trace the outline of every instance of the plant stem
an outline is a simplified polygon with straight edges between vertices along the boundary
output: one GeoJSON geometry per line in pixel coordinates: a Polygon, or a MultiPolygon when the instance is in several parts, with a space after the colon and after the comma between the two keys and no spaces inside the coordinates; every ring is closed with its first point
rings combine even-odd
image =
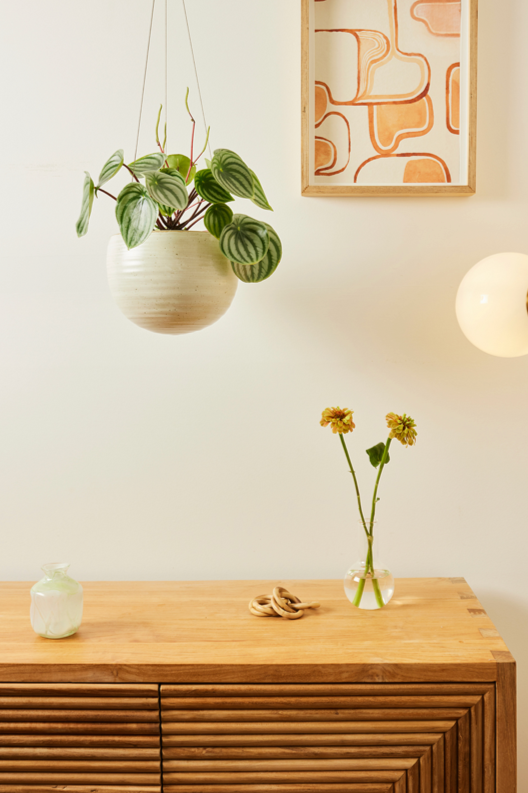
{"type": "Polygon", "coordinates": [[[189,225],[187,225],[185,230],[189,230],[201,220],[203,220],[203,214],[205,214],[205,210],[204,208],[204,212],[198,216],[194,222],[189,225]]]}
{"type": "Polygon", "coordinates": [[[105,194],[110,197],[116,201],[117,201],[117,199],[116,197],[105,190],[101,188],[98,188],[97,192],[100,192],[105,194]]]}
{"type": "Polygon", "coordinates": [[[139,179],[137,177],[129,167],[129,166],[124,163],[123,164],[126,169],[127,169],[134,179],[135,181],[139,183],[139,179]]]}
{"type": "Polygon", "coordinates": [[[361,501],[359,488],[355,472],[353,468],[346,444],[342,433],[339,433],[339,437],[347,460],[349,465],[350,471],[353,477],[357,498],[359,510],[364,529],[368,536],[368,532],[365,519],[363,514],[361,501]]]}
{"type": "Polygon", "coordinates": [[[387,440],[380,464],[378,474],[376,480],[373,496],[371,512],[370,523],[371,534],[372,533],[375,514],[376,508],[378,487],[383,470],[387,460],[389,449],[392,439],[389,437],[387,440]]]}
{"type": "MultiPolygon", "coordinates": [[[[370,535],[373,541],[373,533],[379,483],[385,465],[387,460],[389,449],[392,440],[389,436],[387,440],[380,464],[373,495],[370,520],[370,535]]],[[[372,570],[372,579],[374,592],[379,609],[385,605],[382,596],[377,577],[376,578],[373,559],[372,544],[369,545],[370,558],[370,563],[372,570]]]]}
{"type": "Polygon", "coordinates": [[[360,578],[356,592],[353,601],[352,600],[354,606],[359,607],[363,595],[366,582],[366,578],[370,569],[374,572],[372,557],[372,547],[373,537],[367,533],[368,543],[368,548],[365,561],[365,575],[360,578]]]}
{"type": "Polygon", "coordinates": [[[201,199],[197,207],[191,216],[186,220],[182,223],[178,225],[181,230],[194,224],[200,220],[207,209],[208,209],[211,204],[207,203],[202,208],[203,199],[201,199]]]}
{"type": "Polygon", "coordinates": [[[368,550],[365,563],[365,576],[360,578],[353,602],[353,605],[359,607],[364,591],[367,575],[371,569],[374,582],[374,569],[372,555],[372,543],[373,539],[372,534],[368,530],[362,508],[360,493],[356,475],[353,467],[351,461],[345,441],[342,433],[339,433],[340,440],[353,477],[357,498],[358,505],[362,523],[367,538],[368,546],[368,550]]]}

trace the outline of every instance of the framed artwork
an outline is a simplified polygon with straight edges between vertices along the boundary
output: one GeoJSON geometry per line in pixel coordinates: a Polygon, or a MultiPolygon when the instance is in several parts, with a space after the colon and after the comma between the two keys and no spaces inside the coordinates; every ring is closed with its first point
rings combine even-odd
{"type": "Polygon", "coordinates": [[[475,192],[476,158],[477,10],[477,0],[302,0],[302,194],[307,196],[400,195],[470,195],[475,192]]]}

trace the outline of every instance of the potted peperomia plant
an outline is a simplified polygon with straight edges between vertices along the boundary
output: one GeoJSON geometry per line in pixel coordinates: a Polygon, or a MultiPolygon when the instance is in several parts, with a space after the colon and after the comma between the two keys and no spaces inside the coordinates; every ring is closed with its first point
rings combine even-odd
{"type": "Polygon", "coordinates": [[[79,238],[87,233],[94,199],[101,194],[113,198],[120,234],[111,237],[107,257],[107,266],[110,289],[118,305],[126,316],[140,326],[160,333],[186,333],[205,327],[223,315],[231,303],[239,280],[249,283],[262,282],[275,271],[282,257],[282,245],[279,237],[271,225],[242,214],[234,214],[230,206],[235,196],[249,199],[261,209],[272,210],[257,176],[236,153],[227,149],[216,149],[204,168],[198,169],[197,164],[207,148],[209,129],[203,149],[194,156],[195,121],[189,109],[187,90],[186,103],[192,126],[189,156],[182,154],[168,154],[166,150],[166,129],[163,144],[159,136],[160,109],[156,126],[156,142],[159,150],[126,164],[123,149],[115,152],[104,165],[95,184],[89,173],[85,175],[81,213],[76,226],[79,238]],[[129,172],[130,180],[116,196],[106,189],[107,183],[123,169],[129,172]],[[190,231],[202,219],[206,231],[190,231]]]}

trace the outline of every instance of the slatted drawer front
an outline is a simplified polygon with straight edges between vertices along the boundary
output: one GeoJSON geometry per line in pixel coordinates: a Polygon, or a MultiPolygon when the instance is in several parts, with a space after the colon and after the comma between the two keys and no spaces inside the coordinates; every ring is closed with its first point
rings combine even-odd
{"type": "Polygon", "coordinates": [[[56,793],[57,789],[81,793],[116,793],[130,791],[137,793],[158,793],[161,789],[160,727],[159,720],[159,693],[157,685],[86,684],[0,684],[0,793],[56,793]]]}
{"type": "Polygon", "coordinates": [[[283,685],[161,685],[163,780],[166,793],[326,793],[495,793],[495,690],[493,684],[381,684],[283,685]]]}

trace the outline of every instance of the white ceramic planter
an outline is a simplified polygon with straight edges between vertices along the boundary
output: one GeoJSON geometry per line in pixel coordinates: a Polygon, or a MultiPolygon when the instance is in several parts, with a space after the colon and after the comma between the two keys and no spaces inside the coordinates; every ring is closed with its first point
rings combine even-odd
{"type": "Polygon", "coordinates": [[[161,231],[155,230],[146,242],[136,248],[128,250],[120,235],[114,235],[110,240],[107,253],[107,273],[110,290],[115,301],[126,317],[139,326],[157,333],[180,334],[196,331],[206,327],[218,320],[228,309],[236,292],[238,281],[229,262],[219,250],[218,241],[206,231],[161,231]]]}

